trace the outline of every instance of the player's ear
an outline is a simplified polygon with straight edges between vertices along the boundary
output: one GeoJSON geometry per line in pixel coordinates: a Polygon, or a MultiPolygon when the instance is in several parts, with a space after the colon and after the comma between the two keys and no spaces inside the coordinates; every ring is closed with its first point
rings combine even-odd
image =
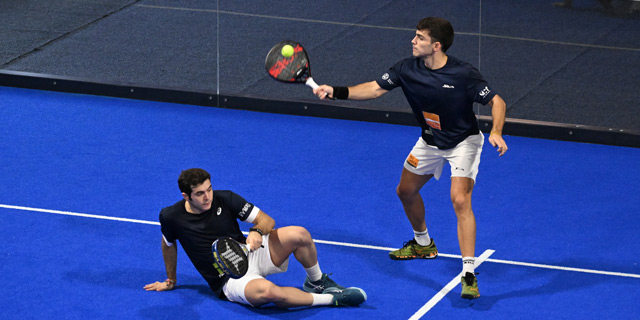
{"type": "Polygon", "coordinates": [[[442,46],[441,42],[438,41],[433,43],[434,47],[433,46],[435,52],[436,51],[440,51],[442,50],[442,46]]]}
{"type": "Polygon", "coordinates": [[[188,201],[189,200],[190,200],[189,194],[188,196],[187,194],[183,192],[182,195],[184,199],[188,201]]]}

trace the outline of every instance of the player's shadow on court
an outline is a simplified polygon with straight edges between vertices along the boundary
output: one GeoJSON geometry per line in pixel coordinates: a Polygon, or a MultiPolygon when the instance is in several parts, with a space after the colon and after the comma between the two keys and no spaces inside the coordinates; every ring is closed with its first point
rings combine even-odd
{"type": "MultiPolygon", "coordinates": [[[[503,300],[514,299],[524,299],[523,303],[534,309],[538,307],[543,308],[549,308],[549,300],[545,298],[561,292],[573,291],[593,286],[606,280],[608,276],[570,271],[547,269],[531,267],[512,266],[496,264],[490,268],[481,268],[478,278],[481,297],[474,300],[462,299],[459,294],[460,286],[446,296],[453,307],[460,309],[470,308],[479,311],[490,310],[494,305],[503,300]],[[498,294],[492,294],[489,287],[499,283],[498,287],[509,289],[498,294]],[[485,285],[483,291],[483,283],[492,282],[489,286],[485,285]]],[[[579,260],[561,262],[557,265],[568,266],[579,266],[579,260]]],[[[610,270],[616,270],[613,266],[610,270]]]]}
{"type": "MultiPolygon", "coordinates": [[[[65,274],[65,279],[71,281],[79,281],[99,286],[117,287],[127,289],[138,289],[143,290],[144,285],[157,281],[161,281],[166,278],[166,274],[162,272],[139,269],[115,270],[93,270],[82,269],[84,270],[70,271],[65,274]]],[[[175,289],[194,289],[213,295],[206,283],[202,286],[196,285],[185,285],[189,283],[202,283],[203,279],[195,275],[181,274],[176,275],[184,285],[180,285],[175,289]]]]}
{"type": "Polygon", "coordinates": [[[150,296],[157,295],[173,295],[178,297],[179,304],[174,302],[166,305],[160,305],[146,306],[141,302],[136,310],[130,310],[137,313],[137,318],[156,319],[200,319],[199,306],[204,303],[218,303],[222,305],[227,302],[219,300],[200,276],[180,273],[177,276],[180,283],[175,289],[167,292],[144,292],[144,285],[157,281],[162,281],[167,276],[161,271],[142,269],[119,269],[101,270],[83,269],[66,272],[65,280],[71,282],[79,282],[87,284],[91,287],[98,286],[109,288],[114,291],[133,290],[141,292],[150,296]]]}

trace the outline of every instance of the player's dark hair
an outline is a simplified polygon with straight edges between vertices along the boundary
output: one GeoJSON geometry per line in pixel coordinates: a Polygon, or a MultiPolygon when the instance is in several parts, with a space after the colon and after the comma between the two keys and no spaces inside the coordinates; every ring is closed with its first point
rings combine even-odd
{"type": "Polygon", "coordinates": [[[453,42],[454,38],[454,30],[450,22],[445,19],[436,17],[428,17],[419,21],[416,28],[421,31],[427,30],[432,42],[440,42],[442,46],[442,51],[446,52],[453,42]]]}
{"type": "Polygon", "coordinates": [[[183,170],[180,175],[178,179],[178,184],[180,191],[186,194],[191,198],[192,186],[197,186],[203,183],[211,178],[210,174],[206,171],[202,169],[198,168],[193,168],[191,169],[183,170]]]}

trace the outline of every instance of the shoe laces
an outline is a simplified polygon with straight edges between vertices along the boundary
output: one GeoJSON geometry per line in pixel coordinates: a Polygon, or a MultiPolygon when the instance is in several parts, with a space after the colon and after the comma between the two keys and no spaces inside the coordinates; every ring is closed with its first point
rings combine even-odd
{"type": "Polygon", "coordinates": [[[323,291],[323,293],[327,293],[335,295],[340,295],[344,293],[344,289],[342,289],[335,287],[329,287],[323,291]]]}
{"type": "Polygon", "coordinates": [[[469,286],[472,286],[475,278],[476,278],[474,273],[468,272],[467,271],[464,277],[464,279],[465,283],[469,286]]]}
{"type": "Polygon", "coordinates": [[[329,287],[332,287],[333,284],[336,284],[333,280],[328,277],[333,273],[328,273],[330,274],[323,274],[321,278],[322,279],[320,279],[316,281],[309,281],[309,285],[321,291],[329,287]]]}
{"type": "Polygon", "coordinates": [[[412,239],[403,243],[403,248],[408,246],[410,245],[417,244],[416,240],[414,239],[412,239]]]}

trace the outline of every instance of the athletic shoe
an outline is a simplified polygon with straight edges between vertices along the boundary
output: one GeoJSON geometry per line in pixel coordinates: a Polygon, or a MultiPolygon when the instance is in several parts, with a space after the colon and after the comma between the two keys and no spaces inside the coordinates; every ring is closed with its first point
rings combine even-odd
{"type": "Polygon", "coordinates": [[[330,288],[345,289],[345,287],[339,285],[329,277],[329,275],[323,273],[321,279],[312,282],[307,275],[303,286],[303,290],[310,293],[323,293],[325,290],[330,288]]]}
{"type": "Polygon", "coordinates": [[[339,289],[334,287],[331,287],[323,291],[324,294],[329,294],[333,295],[332,306],[356,306],[362,303],[367,300],[367,296],[365,292],[361,289],[356,287],[351,287],[343,289],[339,289]]]}
{"type": "Polygon", "coordinates": [[[470,272],[466,272],[466,273],[462,278],[461,276],[462,290],[461,297],[467,299],[475,299],[480,297],[477,284],[477,279],[474,274],[470,272]]]}
{"type": "Polygon", "coordinates": [[[409,241],[404,243],[402,248],[396,250],[389,253],[390,258],[396,260],[405,260],[409,259],[420,258],[431,259],[437,257],[438,253],[435,243],[434,239],[432,237],[431,242],[428,246],[421,246],[413,239],[409,241]]]}

